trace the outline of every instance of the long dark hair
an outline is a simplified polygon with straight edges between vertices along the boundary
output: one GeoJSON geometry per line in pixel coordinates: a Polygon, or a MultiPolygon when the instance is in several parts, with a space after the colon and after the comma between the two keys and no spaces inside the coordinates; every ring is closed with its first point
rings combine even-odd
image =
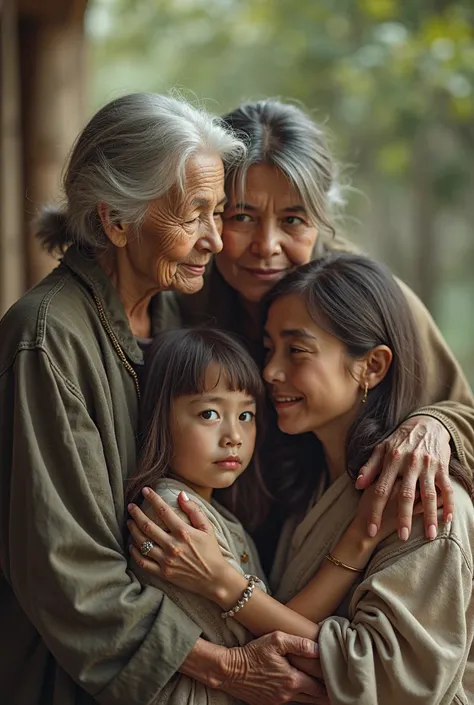
{"type": "MultiPolygon", "coordinates": [[[[383,380],[369,392],[366,403],[360,405],[358,414],[346,437],[347,472],[355,479],[377,445],[385,439],[413,412],[424,405],[425,369],[419,338],[409,306],[401,289],[387,268],[364,256],[344,253],[332,255],[312,262],[299,268],[278,283],[269,293],[264,302],[265,316],[274,302],[283,297],[296,294],[302,298],[312,319],[322,328],[337,338],[346,348],[348,356],[355,359],[361,357],[378,345],[386,345],[392,350],[393,358],[389,369],[383,380]]],[[[282,460],[280,465],[272,464],[274,480],[272,490],[290,510],[299,509],[308,501],[316,480],[317,462],[323,459],[322,448],[313,434],[293,437],[280,433],[280,441],[275,445],[282,460]],[[275,470],[279,466],[279,472],[275,478],[275,470]]],[[[457,460],[451,459],[451,475],[473,496],[473,488],[470,476],[457,460]]]]}
{"type": "MultiPolygon", "coordinates": [[[[206,373],[212,363],[216,364],[225,378],[231,390],[244,391],[255,398],[257,406],[257,446],[263,435],[264,387],[258,367],[243,346],[228,333],[210,328],[198,328],[169,331],[159,334],[150,346],[145,358],[144,395],[142,399],[139,438],[140,449],[137,469],[126,484],[126,502],[139,500],[141,489],[146,485],[153,487],[159,479],[169,473],[173,452],[170,430],[170,413],[173,400],[181,396],[204,393],[206,373]]],[[[229,509],[235,513],[247,528],[252,529],[261,512],[261,507],[267,497],[259,472],[258,447],[250,465],[231,488],[218,491],[219,498],[229,509]]]]}

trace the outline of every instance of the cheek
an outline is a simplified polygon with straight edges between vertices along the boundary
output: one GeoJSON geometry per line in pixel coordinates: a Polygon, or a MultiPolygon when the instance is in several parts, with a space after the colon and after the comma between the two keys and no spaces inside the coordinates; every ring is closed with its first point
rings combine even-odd
{"type": "Polygon", "coordinates": [[[233,229],[228,224],[224,223],[222,234],[223,250],[219,257],[223,256],[225,258],[230,262],[236,262],[245,252],[248,246],[250,239],[245,234],[233,229]]]}
{"type": "Polygon", "coordinates": [[[284,244],[283,248],[288,259],[294,266],[298,266],[311,262],[313,249],[317,238],[317,233],[315,229],[312,229],[304,234],[290,239],[284,244]]]}

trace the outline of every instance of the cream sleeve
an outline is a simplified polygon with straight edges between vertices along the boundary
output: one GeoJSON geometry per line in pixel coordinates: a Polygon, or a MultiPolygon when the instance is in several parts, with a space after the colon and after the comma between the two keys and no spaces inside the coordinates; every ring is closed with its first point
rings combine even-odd
{"type": "Polygon", "coordinates": [[[420,538],[406,546],[405,552],[395,558],[393,550],[380,561],[375,561],[367,576],[354,592],[350,608],[351,619],[332,617],[322,622],[319,640],[322,668],[330,702],[339,705],[438,705],[451,703],[460,689],[467,657],[472,640],[472,626],[473,618],[471,600],[473,574],[471,556],[466,553],[459,538],[453,533],[446,533],[431,543],[420,538]]]}

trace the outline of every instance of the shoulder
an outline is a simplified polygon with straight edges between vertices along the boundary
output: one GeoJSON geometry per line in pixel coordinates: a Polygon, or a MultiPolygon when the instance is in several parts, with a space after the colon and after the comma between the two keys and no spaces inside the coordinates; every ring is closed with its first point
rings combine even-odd
{"type": "Polygon", "coordinates": [[[91,295],[85,286],[66,266],[60,264],[55,270],[16,302],[0,322],[0,374],[14,365],[18,354],[27,354],[32,362],[37,358],[48,358],[52,366],[71,379],[76,377],[79,369],[84,371],[94,365],[94,370],[100,357],[99,342],[101,335],[101,326],[96,307],[91,295]],[[95,348],[98,355],[92,354],[95,348]]]}
{"type": "Polygon", "coordinates": [[[380,543],[369,565],[368,574],[372,574],[391,566],[400,560],[413,559],[413,567],[417,570],[423,570],[422,555],[426,555],[426,560],[432,563],[438,559],[442,565],[446,565],[446,555],[455,555],[458,563],[462,564],[471,576],[474,571],[474,508],[473,503],[467,492],[457,482],[453,481],[455,511],[453,515],[453,521],[449,524],[444,522],[442,508],[438,512],[438,536],[433,542],[426,539],[422,514],[414,518],[412,532],[410,538],[405,543],[399,540],[397,534],[393,534],[387,539],[380,543]]]}

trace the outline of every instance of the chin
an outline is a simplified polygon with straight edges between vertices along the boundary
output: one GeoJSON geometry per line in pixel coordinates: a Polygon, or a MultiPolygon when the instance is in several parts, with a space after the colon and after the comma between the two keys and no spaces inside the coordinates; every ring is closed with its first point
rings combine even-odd
{"type": "Polygon", "coordinates": [[[189,281],[185,280],[181,280],[175,283],[169,288],[172,290],[178,292],[182,294],[192,294],[196,293],[202,289],[204,282],[204,277],[196,277],[189,281]]]}

